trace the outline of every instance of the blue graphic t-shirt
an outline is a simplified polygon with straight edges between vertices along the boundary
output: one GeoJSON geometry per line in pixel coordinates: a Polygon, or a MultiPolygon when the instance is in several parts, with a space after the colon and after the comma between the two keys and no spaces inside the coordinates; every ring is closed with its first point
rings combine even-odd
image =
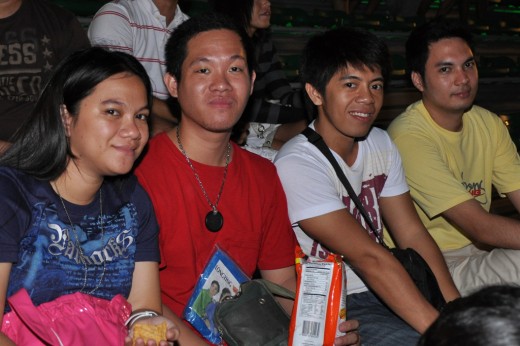
{"type": "Polygon", "coordinates": [[[28,291],[35,305],[50,301],[62,295],[80,291],[87,293],[98,287],[92,294],[109,300],[118,294],[128,297],[130,291],[135,261],[159,261],[158,238],[158,227],[149,198],[133,176],[120,186],[106,180],[102,187],[102,217],[100,211],[100,195],[87,205],[76,205],[63,201],[74,227],[72,228],[59,197],[54,191],[48,181],[40,181],[10,168],[0,167],[0,262],[13,262],[8,286],[7,298],[23,287],[28,291]]]}

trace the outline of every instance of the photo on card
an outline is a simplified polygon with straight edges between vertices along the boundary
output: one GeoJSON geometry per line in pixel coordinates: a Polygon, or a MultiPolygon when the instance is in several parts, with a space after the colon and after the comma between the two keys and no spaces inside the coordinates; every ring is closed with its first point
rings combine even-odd
{"type": "Polygon", "coordinates": [[[223,299],[229,296],[234,296],[239,292],[240,284],[250,279],[225,251],[216,246],[215,250],[200,276],[186,307],[183,314],[184,318],[194,326],[197,331],[211,343],[218,344],[222,342],[221,336],[214,323],[214,314],[217,307],[223,299]]]}

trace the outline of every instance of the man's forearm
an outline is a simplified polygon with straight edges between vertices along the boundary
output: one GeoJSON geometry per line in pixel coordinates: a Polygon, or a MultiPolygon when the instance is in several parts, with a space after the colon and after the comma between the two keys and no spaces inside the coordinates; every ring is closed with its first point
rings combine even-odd
{"type": "Polygon", "coordinates": [[[362,259],[354,264],[354,268],[368,285],[388,306],[393,311],[404,320],[413,328],[420,333],[424,332],[438,316],[437,310],[427,302],[415,285],[405,270],[400,264],[387,250],[380,249],[387,252],[382,258],[378,256],[362,259]]]}
{"type": "Polygon", "coordinates": [[[458,227],[462,233],[474,243],[486,245],[492,247],[511,249],[520,249],[520,221],[515,219],[490,213],[482,208],[476,200],[472,199],[455,206],[445,211],[442,215],[450,222],[458,227]]]}
{"type": "Polygon", "coordinates": [[[485,224],[479,225],[478,236],[474,237],[474,241],[494,247],[520,250],[520,220],[514,219],[509,217],[498,215],[489,214],[490,222],[488,228],[485,224]]]}
{"type": "Polygon", "coordinates": [[[490,213],[482,208],[476,200],[471,199],[447,210],[442,214],[448,221],[457,226],[465,236],[469,238],[472,242],[498,248],[520,249],[520,220],[490,213]]]}
{"type": "Polygon", "coordinates": [[[454,283],[450,274],[442,253],[431,236],[427,233],[421,235],[411,244],[409,246],[416,250],[426,261],[432,270],[439,284],[442,293],[446,301],[450,301],[460,297],[460,294],[454,283]]]}

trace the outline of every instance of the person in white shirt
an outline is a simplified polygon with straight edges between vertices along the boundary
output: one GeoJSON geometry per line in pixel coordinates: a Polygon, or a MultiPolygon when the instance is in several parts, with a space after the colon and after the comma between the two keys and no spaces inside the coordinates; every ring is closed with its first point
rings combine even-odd
{"type": "MultiPolygon", "coordinates": [[[[371,219],[376,231],[381,238],[385,225],[400,248],[413,248],[426,260],[435,275],[445,300],[449,301],[460,297],[439,249],[421,222],[413,206],[398,150],[384,130],[372,127],[383,103],[384,87],[390,72],[390,60],[387,46],[380,38],[366,31],[345,27],[320,34],[310,39],[303,53],[302,78],[307,93],[318,110],[317,119],[310,125],[322,138],[331,151],[371,219]]],[[[359,331],[364,345],[415,345],[419,337],[438,316],[438,311],[423,297],[402,265],[376,239],[326,157],[302,135],[297,135],[283,146],[275,158],[275,164],[287,197],[289,216],[298,240],[305,254],[316,259],[324,259],[331,252],[342,256],[347,265],[347,316],[360,321],[359,331]]]]}
{"type": "Polygon", "coordinates": [[[125,52],[137,58],[146,69],[152,82],[154,97],[152,113],[152,135],[172,128],[177,122],[177,114],[173,114],[169,100],[169,94],[163,81],[166,65],[164,54],[164,47],[170,35],[178,25],[188,19],[187,15],[181,11],[177,0],[120,0],[109,2],[100,8],[94,17],[88,29],[88,36],[92,45],[103,47],[107,49],[125,52]]]}

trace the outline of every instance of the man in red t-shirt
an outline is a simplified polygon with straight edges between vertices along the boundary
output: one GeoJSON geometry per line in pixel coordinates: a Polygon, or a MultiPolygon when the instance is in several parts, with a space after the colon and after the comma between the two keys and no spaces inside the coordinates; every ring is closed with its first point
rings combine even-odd
{"type": "MultiPolygon", "coordinates": [[[[296,284],[294,261],[295,238],[288,217],[285,196],[273,164],[265,159],[242,149],[230,141],[231,130],[240,117],[251,93],[255,75],[249,62],[254,58],[244,33],[224,17],[209,14],[188,20],[179,26],[169,39],[166,48],[167,72],[164,79],[170,94],[178,99],[181,109],[181,120],[179,126],[152,139],[147,154],[135,172],[141,183],[151,197],[160,227],[160,242],[162,261],[160,274],[163,303],[177,315],[181,315],[206,264],[217,244],[251,277],[257,268],[262,277],[294,291],[296,284]]],[[[180,344],[193,345],[196,336],[186,326],[181,326],[180,344]]],[[[343,345],[358,344],[357,334],[353,332],[337,340],[343,345]]],[[[344,331],[357,329],[357,321],[348,321],[339,328],[344,331]]],[[[285,300],[280,303],[291,313],[292,301],[285,300]]]]}

